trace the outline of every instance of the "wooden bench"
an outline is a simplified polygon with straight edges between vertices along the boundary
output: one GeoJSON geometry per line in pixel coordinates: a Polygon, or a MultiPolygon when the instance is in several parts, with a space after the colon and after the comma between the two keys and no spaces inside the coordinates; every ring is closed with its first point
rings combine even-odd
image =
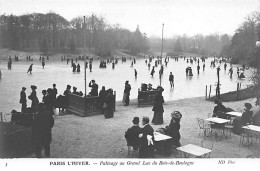
{"type": "Polygon", "coordinates": [[[140,91],[140,89],[138,89],[138,106],[145,105],[153,105],[154,103],[154,99],[155,95],[159,92],[157,90],[147,91],[140,91]]]}
{"type": "MultiPolygon", "coordinates": [[[[70,112],[74,114],[79,115],[84,117],[93,115],[102,114],[102,107],[98,96],[88,97],[84,97],[73,94],[69,94],[69,101],[67,109],[70,112]]],[[[115,109],[116,93],[115,91],[113,95],[114,97],[114,111],[115,109]]]]}

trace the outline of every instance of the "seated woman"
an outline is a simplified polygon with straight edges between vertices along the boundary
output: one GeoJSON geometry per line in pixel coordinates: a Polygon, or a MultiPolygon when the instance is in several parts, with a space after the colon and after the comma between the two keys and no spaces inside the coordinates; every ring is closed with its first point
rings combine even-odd
{"type": "Polygon", "coordinates": [[[249,103],[245,103],[244,106],[247,108],[245,109],[244,110],[244,111],[242,115],[242,117],[237,117],[233,120],[233,124],[232,125],[234,126],[233,131],[234,134],[238,134],[239,135],[243,132],[242,127],[248,124],[251,124],[252,123],[252,119],[253,113],[254,112],[250,111],[252,107],[253,106],[249,103]]]}
{"type": "Polygon", "coordinates": [[[244,126],[248,124],[251,124],[252,122],[253,111],[250,111],[252,107],[253,106],[249,103],[245,103],[244,106],[247,108],[245,108],[241,118],[241,122],[242,126],[244,126]]]}
{"type": "Polygon", "coordinates": [[[172,146],[179,147],[181,146],[180,141],[180,131],[179,133],[180,127],[180,119],[182,118],[182,114],[178,111],[175,111],[171,113],[171,116],[172,118],[169,125],[164,128],[159,128],[156,132],[163,134],[167,135],[173,138],[167,140],[158,142],[156,143],[156,147],[157,151],[163,153],[163,155],[168,156],[172,155],[171,154],[171,148],[172,146]]]}
{"type": "Polygon", "coordinates": [[[214,103],[218,105],[216,107],[215,105],[213,112],[213,116],[211,117],[216,117],[220,118],[227,119],[227,115],[225,113],[227,112],[227,108],[218,100],[214,100],[216,101],[214,103]]]}
{"type": "Polygon", "coordinates": [[[170,123],[168,127],[167,125],[166,128],[165,133],[171,137],[173,138],[169,139],[170,144],[176,146],[174,147],[179,147],[181,146],[180,141],[180,131],[179,133],[180,127],[180,121],[182,117],[182,115],[179,111],[175,111],[171,113],[171,116],[172,118],[170,123]]]}

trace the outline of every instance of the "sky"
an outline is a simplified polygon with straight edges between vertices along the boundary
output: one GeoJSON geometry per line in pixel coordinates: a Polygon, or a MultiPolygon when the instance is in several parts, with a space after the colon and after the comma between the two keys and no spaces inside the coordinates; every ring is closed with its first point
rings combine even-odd
{"type": "Polygon", "coordinates": [[[260,8],[260,0],[0,0],[0,15],[4,14],[7,15],[12,14],[19,15],[36,12],[42,13],[46,13],[51,11],[59,14],[68,20],[70,20],[78,16],[89,15],[93,13],[104,17],[109,24],[118,24],[122,27],[134,31],[138,24],[141,31],[149,36],[161,36],[162,30],[162,25],[164,22],[164,36],[169,38],[175,35],[181,35],[185,34],[189,36],[197,34],[228,34],[233,35],[235,31],[241,24],[246,16],[260,8]]]}

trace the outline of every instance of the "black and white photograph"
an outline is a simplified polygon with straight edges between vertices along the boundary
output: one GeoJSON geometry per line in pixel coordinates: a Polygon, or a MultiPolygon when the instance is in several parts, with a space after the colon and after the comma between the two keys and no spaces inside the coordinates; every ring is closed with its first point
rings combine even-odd
{"type": "Polygon", "coordinates": [[[109,161],[109,159],[120,159],[122,165],[192,165],[192,161],[216,161],[215,164],[239,164],[240,159],[249,162],[254,160],[259,169],[260,146],[260,0],[254,0],[0,0],[0,168],[8,167],[8,160],[17,161],[24,159],[40,162],[51,160],[47,165],[76,165],[66,159],[85,160],[78,165],[119,165],[109,161]],[[100,159],[97,163],[87,163],[88,159],[100,159]],[[54,162],[63,158],[66,162],[54,162]]]}

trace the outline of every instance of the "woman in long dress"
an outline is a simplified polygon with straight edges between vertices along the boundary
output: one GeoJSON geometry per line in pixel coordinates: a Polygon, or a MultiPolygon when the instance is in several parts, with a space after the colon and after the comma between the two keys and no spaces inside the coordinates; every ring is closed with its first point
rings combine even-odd
{"type": "Polygon", "coordinates": [[[27,97],[32,101],[31,105],[31,109],[33,113],[37,112],[38,108],[39,101],[37,95],[36,91],[37,87],[37,86],[32,85],[31,87],[32,91],[30,96],[27,97]]]}
{"type": "Polygon", "coordinates": [[[158,92],[156,96],[155,95],[154,104],[152,111],[154,111],[154,115],[152,121],[152,123],[156,125],[163,124],[163,117],[164,109],[163,107],[164,99],[162,95],[162,92],[165,90],[161,87],[158,87],[158,92]]]}
{"type": "Polygon", "coordinates": [[[108,90],[108,94],[107,96],[104,105],[105,103],[105,112],[104,114],[105,118],[112,118],[114,115],[114,101],[113,90],[111,89],[108,90]]]}

